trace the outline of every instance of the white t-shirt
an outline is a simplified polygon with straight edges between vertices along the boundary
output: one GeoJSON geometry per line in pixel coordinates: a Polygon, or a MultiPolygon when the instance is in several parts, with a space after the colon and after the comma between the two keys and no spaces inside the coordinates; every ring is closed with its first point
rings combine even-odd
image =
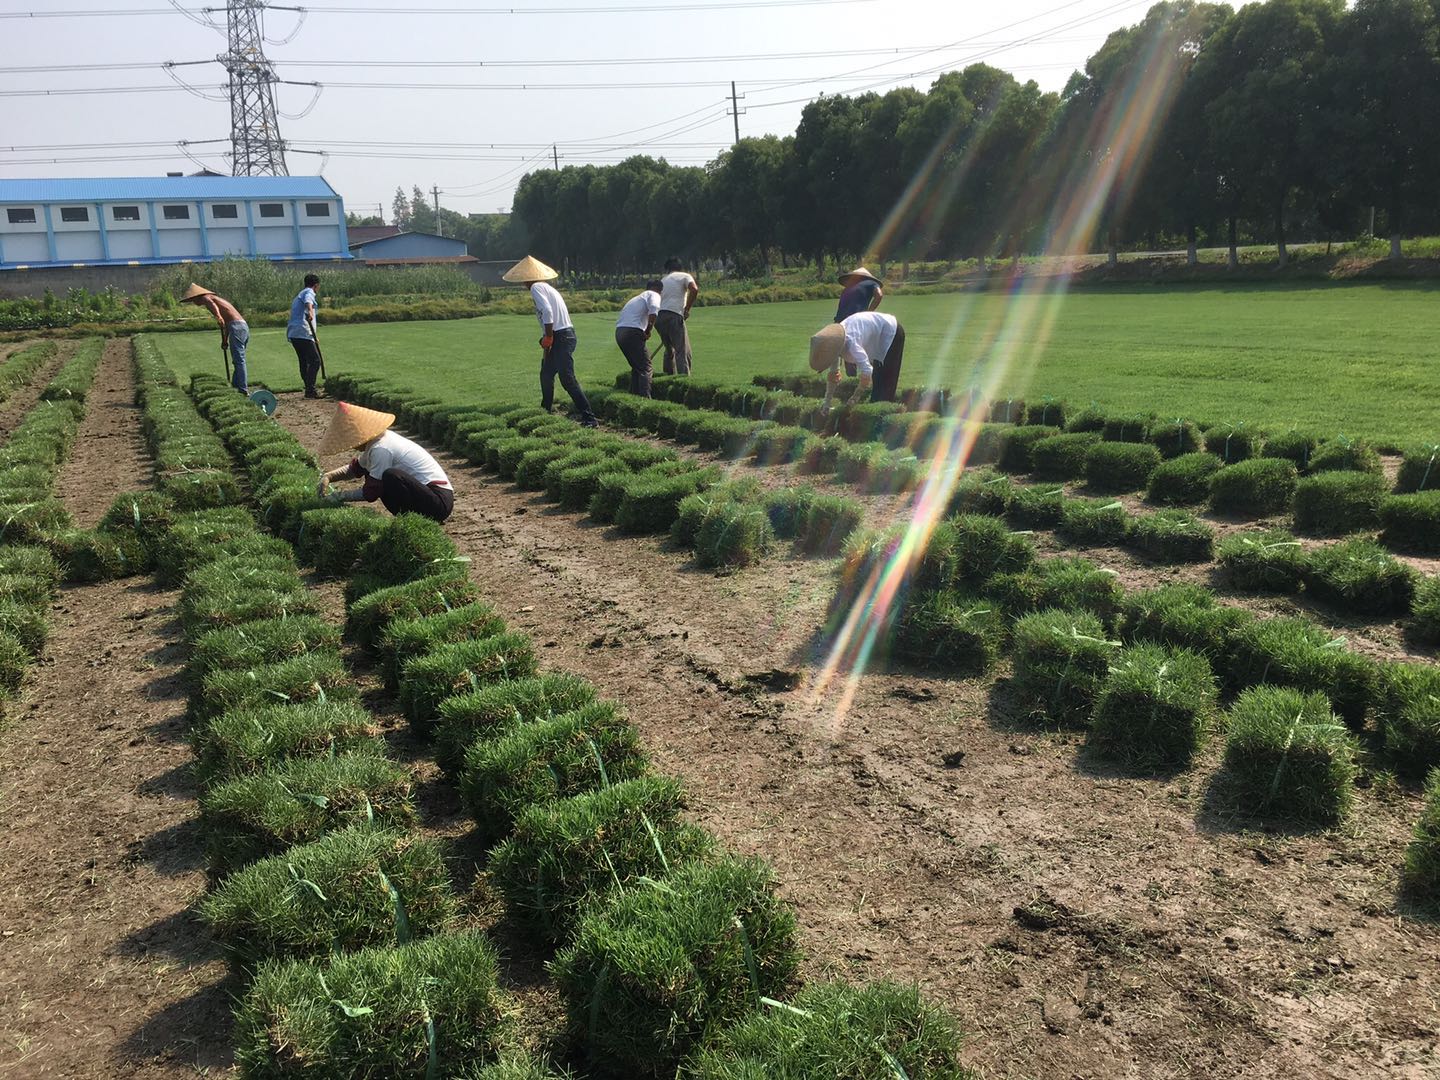
{"type": "Polygon", "coordinates": [[[632,328],[644,330],[649,328],[651,319],[658,313],[661,299],[660,294],[649,290],[645,290],[628,301],[621,310],[615,328],[632,328]]]}
{"type": "Polygon", "coordinates": [[[547,283],[539,282],[531,285],[531,295],[542,331],[547,324],[552,325],[554,332],[573,328],[565,301],[559,292],[547,283]]]}
{"type": "Polygon", "coordinates": [[[865,311],[854,314],[843,320],[842,325],[845,330],[845,340],[841,357],[854,363],[861,374],[873,377],[873,365],[882,361],[894,341],[898,324],[894,316],[886,313],[865,311]]]}
{"type": "Polygon", "coordinates": [[[375,480],[381,479],[385,471],[391,468],[399,469],[416,477],[424,484],[439,483],[448,488],[450,483],[446,474],[430,453],[416,443],[392,431],[388,430],[356,459],[368,476],[375,480]]]}
{"type": "Polygon", "coordinates": [[[659,309],[684,314],[689,289],[696,284],[695,279],[689,274],[683,271],[675,271],[662,278],[662,290],[659,309]]]}

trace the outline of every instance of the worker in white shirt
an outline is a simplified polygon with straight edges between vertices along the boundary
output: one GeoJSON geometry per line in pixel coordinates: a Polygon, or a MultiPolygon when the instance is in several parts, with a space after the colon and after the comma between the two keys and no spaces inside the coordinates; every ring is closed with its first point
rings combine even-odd
{"type": "Polygon", "coordinates": [[[597,427],[598,422],[574,373],[574,355],[577,339],[564,299],[548,282],[558,277],[558,272],[530,255],[502,275],[505,281],[527,285],[542,332],[539,343],[543,351],[540,378],[542,396],[541,407],[548,412],[553,408],[554,383],[557,375],[562,386],[570,396],[575,409],[575,418],[586,427],[597,427]]]}
{"type": "Polygon", "coordinates": [[[617,345],[631,367],[630,393],[648,398],[652,396],[652,363],[647,347],[659,311],[662,283],[657,279],[647,282],[644,290],[633,297],[623,306],[617,319],[615,335],[617,345]]]}
{"type": "Polygon", "coordinates": [[[454,493],[446,473],[430,453],[417,444],[390,430],[395,415],[339,402],[320,447],[321,457],[349,449],[360,451],[348,464],[322,474],[317,490],[319,497],[332,497],[337,501],[380,501],[393,515],[412,511],[442,523],[453,513],[454,493]],[[331,483],[364,477],[363,486],[332,494],[331,483]]]}
{"type": "Polygon", "coordinates": [[[662,280],[660,307],[655,326],[665,347],[663,369],[666,374],[688,375],[692,368],[692,356],[686,323],[699,289],[694,277],[684,271],[681,261],[673,257],[665,262],[666,274],[662,280]]]}
{"type": "Polygon", "coordinates": [[[847,404],[858,404],[868,391],[871,402],[894,401],[903,357],[905,336],[903,328],[893,315],[872,311],[864,311],[850,315],[841,322],[830,324],[811,338],[810,365],[814,371],[827,371],[827,386],[823,410],[828,412],[834,391],[841,379],[840,368],[842,360],[855,363],[860,382],[847,404]]]}

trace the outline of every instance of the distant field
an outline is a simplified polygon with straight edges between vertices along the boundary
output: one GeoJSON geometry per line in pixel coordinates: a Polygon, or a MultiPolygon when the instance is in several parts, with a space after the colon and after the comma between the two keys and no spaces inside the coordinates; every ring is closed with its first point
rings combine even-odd
{"type": "MultiPolygon", "coordinates": [[[[1074,292],[1062,298],[1015,298],[992,293],[899,298],[885,304],[907,327],[907,349],[901,383],[934,382],[961,390],[984,378],[986,360],[996,368],[1001,396],[1047,395],[1117,411],[1137,411],[1282,429],[1296,426],[1402,443],[1440,440],[1440,284],[1408,283],[1303,287],[1145,287],[1074,292]]],[[[462,400],[538,401],[538,327],[531,317],[494,316],[475,320],[323,328],[320,339],[330,369],[388,375],[401,384],[453,393],[462,400]]],[[[834,312],[829,301],[697,309],[690,320],[698,376],[736,380],[753,375],[806,370],[807,340],[834,312]]],[[[577,315],[577,372],[585,387],[608,386],[625,364],[613,342],[613,314],[577,315]]],[[[293,353],[280,330],[255,330],[251,342],[250,378],[281,389],[300,387],[293,353]]],[[[217,334],[162,335],[161,346],[179,373],[222,370],[217,334]]]]}

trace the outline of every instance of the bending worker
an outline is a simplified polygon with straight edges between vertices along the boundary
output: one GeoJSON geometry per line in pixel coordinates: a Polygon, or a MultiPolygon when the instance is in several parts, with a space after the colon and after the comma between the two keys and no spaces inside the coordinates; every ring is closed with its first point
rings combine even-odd
{"type": "Polygon", "coordinates": [[[616,342],[631,368],[629,392],[647,398],[651,397],[653,368],[647,345],[656,321],[661,298],[662,283],[658,279],[649,281],[644,290],[629,300],[621,309],[616,325],[616,342]]]}
{"type": "Polygon", "coordinates": [[[692,369],[693,359],[687,323],[693,304],[699,293],[699,287],[693,276],[686,272],[680,260],[672,257],[665,262],[666,273],[662,281],[660,309],[656,321],[656,327],[665,346],[663,370],[666,374],[690,375],[692,369]]]}
{"type": "Polygon", "coordinates": [[[249,338],[248,324],[235,306],[223,297],[192,282],[181,300],[207,308],[219,324],[222,350],[228,352],[233,365],[232,386],[243,394],[248,393],[248,376],[246,362],[246,354],[249,338]]]}
{"type": "MultiPolygon", "coordinates": [[[[839,323],[852,314],[864,311],[874,311],[878,308],[884,296],[882,283],[862,265],[837,279],[843,288],[833,322],[839,323]]],[[[847,376],[854,376],[857,370],[852,362],[846,360],[845,367],[847,376]]]]}
{"type": "Polygon", "coordinates": [[[878,312],[859,312],[826,327],[812,337],[810,348],[810,365],[814,371],[828,371],[823,410],[828,412],[834,391],[841,379],[840,367],[841,359],[855,363],[859,376],[859,386],[846,404],[859,404],[869,389],[872,402],[894,401],[903,357],[905,335],[903,328],[894,316],[878,312]]]}
{"type": "Polygon", "coordinates": [[[319,283],[318,275],[310,274],[304,277],[304,286],[292,303],[287,329],[287,337],[296,353],[306,398],[319,398],[315,382],[321,366],[321,360],[316,337],[315,311],[318,303],[315,288],[319,283]]]}
{"type": "Polygon", "coordinates": [[[319,450],[321,456],[348,450],[360,451],[347,465],[322,474],[317,491],[320,497],[331,497],[339,501],[380,500],[393,515],[412,511],[442,523],[453,513],[454,493],[447,475],[428,450],[390,430],[396,418],[392,415],[339,401],[319,450]],[[330,483],[364,477],[364,486],[332,494],[330,483]]]}
{"type": "Polygon", "coordinates": [[[504,281],[525,284],[529,290],[542,333],[539,343],[543,349],[540,377],[542,395],[541,408],[548,412],[553,408],[554,384],[557,375],[562,386],[571,397],[577,420],[586,427],[595,427],[599,424],[574,373],[574,355],[578,340],[562,295],[548,283],[559,276],[558,272],[531,256],[527,256],[503,275],[504,281]]]}

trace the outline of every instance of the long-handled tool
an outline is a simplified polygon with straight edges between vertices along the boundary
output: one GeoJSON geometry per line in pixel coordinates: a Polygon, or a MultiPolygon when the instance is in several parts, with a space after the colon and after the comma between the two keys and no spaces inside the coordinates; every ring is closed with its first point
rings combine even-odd
{"type": "Polygon", "coordinates": [[[224,359],[227,385],[232,384],[231,365],[228,344],[222,341],[221,346],[222,355],[224,359]]]}
{"type": "Polygon", "coordinates": [[[326,372],[324,359],[321,351],[315,324],[311,321],[310,326],[312,335],[312,339],[315,345],[317,356],[319,360],[320,373],[322,382],[328,379],[326,372]]]}

